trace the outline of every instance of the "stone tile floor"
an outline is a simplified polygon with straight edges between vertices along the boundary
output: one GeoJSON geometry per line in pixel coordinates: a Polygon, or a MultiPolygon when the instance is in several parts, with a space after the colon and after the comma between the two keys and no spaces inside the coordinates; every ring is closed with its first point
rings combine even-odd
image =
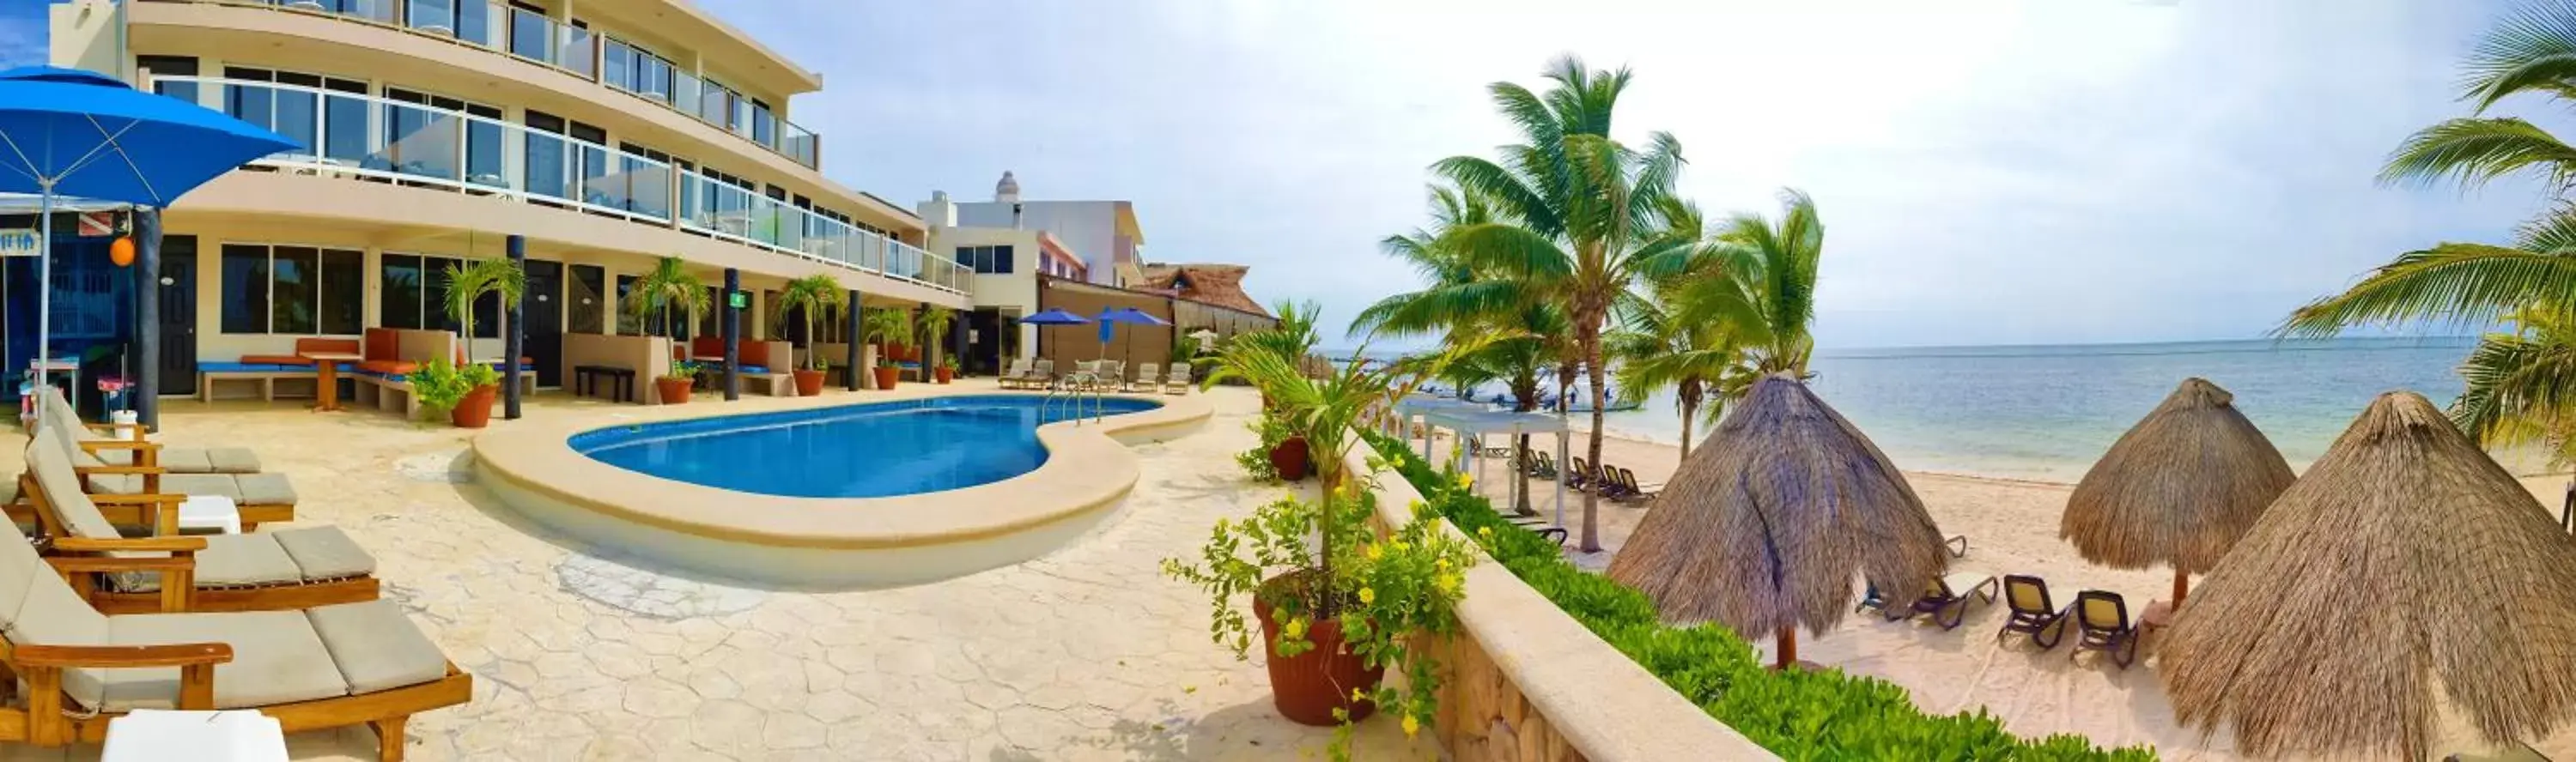
{"type": "MultiPolygon", "coordinates": [[[[1230,457],[1254,441],[1245,427],[1258,402],[1247,390],[1218,389],[1216,418],[1197,434],[1135,449],[1143,476],[1119,514],[1091,534],[1040,560],[936,583],[896,589],[825,592],[779,590],[655,569],[531,524],[470,482],[466,432],[366,411],[322,416],[292,403],[169,403],[162,439],[171,444],[243,443],[258,448],[269,470],[289,473],[301,494],[300,518],[342,526],[377,556],[386,592],[477,681],[473,703],[414,718],[408,746],[412,759],[521,759],[1213,760],[1315,758],[1331,731],[1288,724],[1272,708],[1259,656],[1241,662],[1206,637],[1206,599],[1157,573],[1159,558],[1190,554],[1219,517],[1244,515],[1280,490],[1248,483],[1230,457]]],[[[297,759],[369,758],[371,730],[298,734],[289,741],[297,759]]],[[[1364,724],[1356,752],[1361,759],[1434,757],[1431,743],[1407,743],[1389,722],[1364,724]]],[[[529,417],[583,416],[609,420],[628,408],[546,394],[528,405],[529,417]]],[[[98,746],[60,750],[0,749],[0,759],[93,758],[98,746]]],[[[759,397],[734,407],[701,399],[708,413],[764,407],[759,397]]],[[[10,448],[0,465],[14,474],[21,454],[10,448]]]]}

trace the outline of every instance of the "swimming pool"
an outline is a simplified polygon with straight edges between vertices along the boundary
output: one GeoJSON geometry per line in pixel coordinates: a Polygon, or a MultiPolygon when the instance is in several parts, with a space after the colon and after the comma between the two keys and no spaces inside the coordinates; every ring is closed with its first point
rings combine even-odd
{"type": "MultiPolygon", "coordinates": [[[[924,399],[696,419],[591,430],[571,436],[569,445],[584,456],[631,471],[719,489],[793,497],[842,498],[884,497],[951,490],[999,481],[1038,469],[1049,455],[1036,436],[1038,426],[1073,418],[1068,402],[1029,395],[987,395],[924,399]]],[[[1113,397],[1096,400],[1106,416],[1162,408],[1156,401],[1113,397]]],[[[1082,400],[1084,418],[1092,413],[1095,400],[1082,400]]]]}

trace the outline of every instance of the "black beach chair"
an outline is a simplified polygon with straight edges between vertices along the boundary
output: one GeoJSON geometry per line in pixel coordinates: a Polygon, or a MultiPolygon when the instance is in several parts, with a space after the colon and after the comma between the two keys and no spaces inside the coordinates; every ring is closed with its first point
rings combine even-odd
{"type": "Polygon", "coordinates": [[[2072,608],[2055,608],[2045,581],[2038,577],[2022,575],[2007,575],[2002,579],[2003,597],[2012,614],[1997,634],[1998,640],[2013,634],[2025,634],[2043,650],[2052,649],[2063,637],[2072,608]]]}
{"type": "Polygon", "coordinates": [[[1968,552],[1969,540],[1965,535],[1957,535],[1950,538],[1944,542],[1953,558],[1961,558],[1968,552]]]}
{"type": "Polygon", "coordinates": [[[1963,622],[1965,612],[1972,600],[1981,599],[1989,603],[1996,599],[1998,582],[1992,575],[1969,572],[1958,572],[1932,581],[1921,596],[1901,616],[1891,614],[1890,619],[1900,619],[1919,614],[1928,615],[1945,629],[1953,629],[1963,622]]]}
{"type": "Polygon", "coordinates": [[[2095,590],[2081,591],[2072,606],[2072,616],[2079,633],[2073,656],[2078,656],[2089,650],[2108,652],[2117,664],[2124,670],[2135,660],[2138,646],[2138,630],[2127,614],[2124,599],[2117,593],[2095,590]]]}

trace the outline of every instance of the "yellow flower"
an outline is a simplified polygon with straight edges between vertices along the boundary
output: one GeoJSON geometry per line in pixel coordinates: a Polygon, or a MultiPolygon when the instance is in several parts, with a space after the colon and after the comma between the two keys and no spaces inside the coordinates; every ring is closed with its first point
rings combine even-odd
{"type": "Polygon", "coordinates": [[[1493,530],[1491,526],[1485,526],[1478,529],[1478,534],[1480,538],[1490,540],[1493,536],[1493,530]]]}
{"type": "Polygon", "coordinates": [[[1408,506],[1409,510],[1418,512],[1426,508],[1426,503],[1418,498],[1411,501],[1408,506]]]}
{"type": "Polygon", "coordinates": [[[1367,700],[1363,691],[1359,688],[1354,688],[1351,693],[1351,702],[1359,702],[1367,700]]]}
{"type": "Polygon", "coordinates": [[[1373,604],[1376,598],[1373,588],[1369,587],[1363,587],[1358,594],[1361,601],[1364,605],[1369,604],[1373,604]]]}
{"type": "Polygon", "coordinates": [[[1447,558],[1443,557],[1435,560],[1435,569],[1446,571],[1449,567],[1449,562],[1447,558]]]}
{"type": "Polygon", "coordinates": [[[1384,545],[1373,543],[1368,546],[1366,553],[1367,558],[1373,561],[1381,559],[1384,553],[1384,545]]]}
{"type": "Polygon", "coordinates": [[[1442,573],[1435,578],[1435,584],[1440,591],[1446,594],[1456,594],[1463,580],[1458,575],[1451,573],[1442,573]]]}
{"type": "Polygon", "coordinates": [[[1460,473],[1457,481],[1460,489],[1472,489],[1474,480],[1472,474],[1460,473]]]}
{"type": "Polygon", "coordinates": [[[1420,722],[1413,716],[1408,714],[1402,720],[1402,727],[1408,738],[1415,736],[1418,732],[1420,728],[1420,722]]]}
{"type": "Polygon", "coordinates": [[[1307,621],[1301,617],[1292,619],[1283,626],[1283,635],[1289,639],[1298,639],[1303,637],[1307,627],[1307,621]]]}

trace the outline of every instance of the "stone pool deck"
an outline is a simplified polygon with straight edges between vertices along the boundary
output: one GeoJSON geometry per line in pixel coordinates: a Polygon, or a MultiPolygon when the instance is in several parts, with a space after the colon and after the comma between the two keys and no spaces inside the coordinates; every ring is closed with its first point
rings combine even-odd
{"type": "MultiPolygon", "coordinates": [[[[911,587],[841,592],[778,590],[661,569],[535,526],[470,481],[469,432],[365,411],[318,415],[292,403],[166,403],[162,440],[173,445],[243,444],[258,448],[269,470],[290,474],[301,496],[300,518],[341,526],[377,557],[386,592],[477,682],[474,702],[414,718],[408,746],[413,759],[1255,760],[1309,758],[1331,734],[1277,718],[1258,655],[1245,662],[1208,641],[1206,599],[1157,573],[1159,558],[1192,554],[1217,518],[1242,516],[1283,489],[1250,484],[1230,459],[1254,440],[1245,427],[1258,406],[1248,389],[1208,392],[1216,416],[1200,432],[1135,449],[1141,477],[1117,515],[1057,553],[1023,564],[911,587]]],[[[531,421],[625,421],[642,409],[549,394],[531,400],[525,422],[494,421],[499,436],[531,421]]],[[[348,729],[291,737],[296,759],[370,759],[372,732],[348,729]]],[[[1407,743],[1389,722],[1364,724],[1358,757],[1420,759],[1437,753],[1429,743],[1407,743]]],[[[960,390],[991,390],[989,381],[962,381],[951,388],[909,383],[893,392],[829,392],[826,397],[860,403],[960,390]]],[[[688,407],[710,415],[773,409],[793,402],[753,396],[729,404],[702,397],[688,407]]],[[[9,745],[0,760],[95,758],[98,746],[42,751],[9,745]]],[[[0,452],[0,469],[21,470],[17,445],[0,452]]]]}

